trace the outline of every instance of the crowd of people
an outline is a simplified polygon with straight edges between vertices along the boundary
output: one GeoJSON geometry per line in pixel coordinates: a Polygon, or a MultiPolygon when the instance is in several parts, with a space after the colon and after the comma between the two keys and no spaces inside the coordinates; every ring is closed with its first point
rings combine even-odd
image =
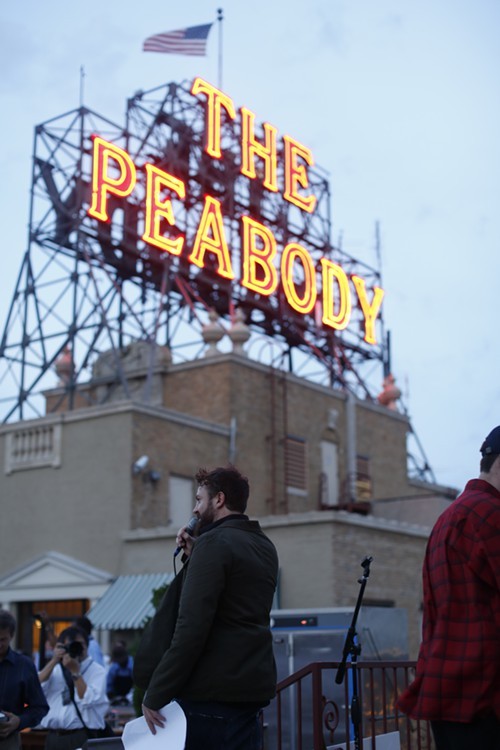
{"type": "Polygon", "coordinates": [[[46,647],[47,659],[39,660],[17,652],[10,646],[16,631],[16,620],[9,611],[0,610],[0,750],[20,750],[20,731],[28,727],[46,731],[45,750],[75,750],[82,747],[87,739],[104,737],[113,733],[105,720],[109,710],[115,702],[126,703],[131,702],[133,685],[132,671],[133,661],[123,641],[116,641],[107,664],[98,642],[92,637],[92,623],[85,617],[79,618],[70,626],[56,634],[48,617],[43,613],[41,617],[47,638],[46,647]]]}
{"type": "MultiPolygon", "coordinates": [[[[134,684],[144,691],[142,710],[147,726],[153,735],[166,724],[161,708],[176,699],[188,719],[185,750],[260,750],[262,743],[260,713],[276,694],[276,673],[270,627],[270,613],[278,575],[277,551],[258,523],[246,516],[249,480],[233,467],[198,471],[194,523],[181,528],[176,539],[183,566],[168,588],[143,636],[133,661],[123,642],[114,643],[108,667],[94,638],[90,621],[83,617],[56,635],[45,622],[50,655],[38,664],[10,647],[17,623],[9,612],[0,610],[0,750],[19,750],[19,731],[30,726],[46,729],[46,750],[76,750],[89,738],[107,736],[106,715],[111,702],[129,695],[134,684]]],[[[500,425],[489,434],[481,446],[480,474],[438,519],[428,543],[423,572],[424,603],[423,636],[414,682],[399,696],[399,709],[414,718],[430,720],[437,750],[499,750],[500,738],[500,425]]]]}

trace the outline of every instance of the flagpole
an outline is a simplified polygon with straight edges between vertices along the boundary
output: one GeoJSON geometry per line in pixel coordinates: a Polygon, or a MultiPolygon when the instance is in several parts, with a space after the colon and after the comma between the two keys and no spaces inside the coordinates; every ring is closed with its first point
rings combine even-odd
{"type": "Polygon", "coordinates": [[[217,19],[219,23],[219,39],[218,62],[218,87],[220,91],[222,88],[222,49],[223,51],[222,42],[222,29],[223,13],[223,9],[219,8],[217,11],[217,19]]]}
{"type": "Polygon", "coordinates": [[[84,91],[84,82],[85,74],[84,67],[85,66],[81,65],[80,70],[80,90],[79,94],[80,104],[80,108],[83,107],[84,91]]]}

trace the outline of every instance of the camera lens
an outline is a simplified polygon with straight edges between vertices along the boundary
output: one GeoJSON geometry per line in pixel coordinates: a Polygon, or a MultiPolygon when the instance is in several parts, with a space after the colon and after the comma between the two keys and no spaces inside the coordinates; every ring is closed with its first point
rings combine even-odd
{"type": "Polygon", "coordinates": [[[83,646],[81,642],[75,640],[65,647],[68,654],[71,658],[79,658],[83,653],[83,646]]]}

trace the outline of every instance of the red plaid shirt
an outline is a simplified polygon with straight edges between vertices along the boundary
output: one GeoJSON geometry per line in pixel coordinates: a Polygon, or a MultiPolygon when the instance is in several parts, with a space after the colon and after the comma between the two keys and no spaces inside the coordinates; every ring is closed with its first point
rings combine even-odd
{"type": "Polygon", "coordinates": [[[463,722],[469,722],[475,717],[494,712],[500,719],[500,493],[488,482],[478,479],[468,481],[464,491],[437,520],[428,542],[423,570],[424,605],[423,634],[414,682],[403,693],[398,702],[399,709],[415,718],[463,722]]]}

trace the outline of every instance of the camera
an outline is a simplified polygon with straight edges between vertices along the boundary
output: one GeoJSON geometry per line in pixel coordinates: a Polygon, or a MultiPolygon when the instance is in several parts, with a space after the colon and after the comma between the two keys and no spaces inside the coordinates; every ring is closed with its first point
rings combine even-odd
{"type": "Polygon", "coordinates": [[[81,642],[77,641],[75,641],[63,646],[64,649],[72,659],[76,659],[82,656],[83,652],[83,646],[81,642]]]}
{"type": "Polygon", "coordinates": [[[8,721],[9,719],[9,717],[4,713],[0,711],[0,723],[4,723],[8,721]]]}

